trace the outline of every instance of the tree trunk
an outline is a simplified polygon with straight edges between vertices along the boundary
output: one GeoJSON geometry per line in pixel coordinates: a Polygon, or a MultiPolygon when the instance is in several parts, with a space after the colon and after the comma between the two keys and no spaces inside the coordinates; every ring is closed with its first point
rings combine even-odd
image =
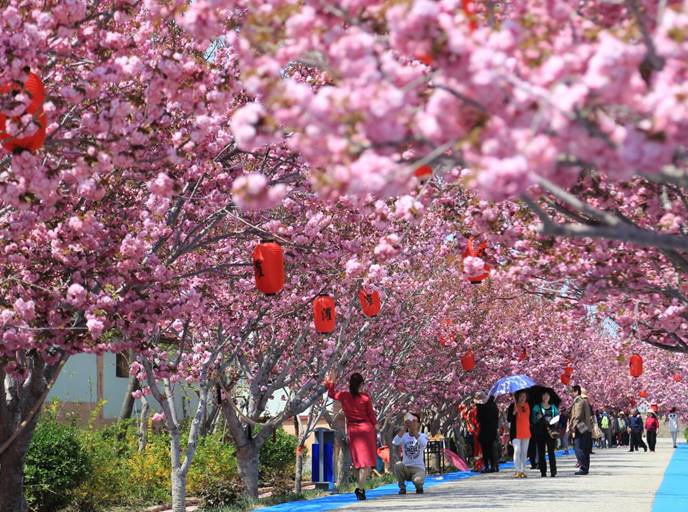
{"type": "Polygon", "coordinates": [[[251,498],[258,499],[259,471],[259,448],[254,438],[242,443],[241,446],[237,446],[237,463],[239,474],[246,488],[246,495],[251,498]]]}
{"type": "Polygon", "coordinates": [[[348,441],[345,434],[337,429],[335,434],[339,447],[339,455],[336,466],[336,482],[335,484],[338,490],[344,485],[348,484],[350,479],[350,475],[351,459],[348,441]]]}
{"type": "Polygon", "coordinates": [[[142,453],[145,449],[147,444],[148,424],[148,418],[149,404],[146,398],[144,396],[142,399],[142,406],[140,416],[138,432],[138,451],[142,453]]]}
{"type": "Polygon", "coordinates": [[[34,418],[14,441],[0,456],[0,512],[26,512],[28,508],[24,495],[24,475],[25,457],[31,441],[36,424],[36,418],[34,418]]]}
{"type": "Polygon", "coordinates": [[[304,457],[303,453],[304,447],[301,443],[297,448],[296,456],[295,469],[295,474],[294,493],[299,496],[302,492],[302,485],[303,473],[304,457]]]}
{"type": "Polygon", "coordinates": [[[173,468],[171,474],[171,485],[172,507],[172,512],[185,512],[186,486],[186,474],[178,468],[173,468]]]}
{"type": "Polygon", "coordinates": [[[119,416],[119,420],[125,420],[131,418],[133,412],[133,408],[135,400],[132,395],[133,392],[139,389],[139,383],[137,379],[131,376],[129,378],[127,390],[123,399],[123,400],[119,416]]]}
{"type": "Polygon", "coordinates": [[[185,497],[186,475],[181,469],[181,453],[180,438],[181,436],[179,427],[170,428],[171,482],[172,512],[185,512],[185,497]]]}

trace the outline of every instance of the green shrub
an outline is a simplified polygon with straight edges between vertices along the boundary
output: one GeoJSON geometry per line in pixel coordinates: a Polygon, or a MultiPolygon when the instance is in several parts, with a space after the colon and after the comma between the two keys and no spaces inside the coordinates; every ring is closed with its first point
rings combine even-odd
{"type": "Polygon", "coordinates": [[[237,487],[236,479],[238,472],[234,445],[224,442],[221,434],[211,434],[200,439],[187,479],[187,491],[189,495],[200,496],[206,487],[213,487],[227,489],[237,487]]]}
{"type": "Polygon", "coordinates": [[[133,481],[126,461],[132,456],[135,450],[135,423],[132,419],[122,422],[118,422],[99,431],[87,430],[81,432],[82,443],[92,464],[92,470],[87,478],[74,492],[74,509],[80,512],[97,512],[113,505],[136,504],[145,502],[138,497],[143,493],[138,491],[138,484],[133,481]]]}
{"type": "Polygon", "coordinates": [[[27,500],[31,509],[38,512],[52,512],[70,504],[71,492],[86,480],[93,466],[82,445],[78,430],[71,426],[62,425],[56,422],[54,418],[49,415],[38,424],[26,457],[25,475],[25,491],[27,500]]]}
{"type": "Polygon", "coordinates": [[[215,481],[207,485],[196,494],[202,499],[202,509],[228,506],[240,504],[243,499],[244,486],[238,475],[234,475],[230,480],[222,481],[215,481]]]}
{"type": "Polygon", "coordinates": [[[293,476],[296,456],[295,451],[298,444],[298,440],[296,436],[290,435],[280,428],[276,430],[275,434],[265,442],[260,451],[260,472],[263,483],[279,480],[293,476]]]}

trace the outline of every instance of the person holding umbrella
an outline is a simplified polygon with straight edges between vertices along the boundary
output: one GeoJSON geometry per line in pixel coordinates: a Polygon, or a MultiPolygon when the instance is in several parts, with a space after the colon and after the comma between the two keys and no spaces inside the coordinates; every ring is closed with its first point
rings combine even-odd
{"type": "Polygon", "coordinates": [[[556,440],[552,433],[550,424],[559,414],[557,406],[550,402],[551,396],[549,390],[542,393],[541,401],[532,408],[533,437],[537,446],[538,460],[538,464],[542,477],[547,477],[547,468],[545,456],[545,448],[548,454],[551,477],[555,477],[557,473],[555,451],[556,440]]]}

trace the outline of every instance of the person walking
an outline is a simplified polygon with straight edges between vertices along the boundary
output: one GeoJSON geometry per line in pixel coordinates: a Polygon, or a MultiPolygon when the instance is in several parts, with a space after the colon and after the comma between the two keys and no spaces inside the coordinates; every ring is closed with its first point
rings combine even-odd
{"type": "Polygon", "coordinates": [[[574,474],[579,475],[586,475],[589,473],[590,461],[590,456],[592,445],[592,434],[594,417],[590,406],[587,399],[587,392],[578,385],[574,385],[571,390],[574,397],[570,413],[569,430],[574,440],[574,449],[579,465],[579,470],[574,474]]]}
{"type": "Polygon", "coordinates": [[[618,417],[615,413],[610,415],[611,425],[610,433],[611,441],[611,447],[617,447],[618,445],[619,424],[618,417]]]}
{"type": "Polygon", "coordinates": [[[499,411],[493,395],[485,400],[485,393],[480,392],[476,397],[477,407],[477,419],[479,426],[479,441],[481,446],[484,465],[482,472],[484,473],[499,472],[499,459],[497,441],[499,418],[499,411]]]}
{"type": "Polygon", "coordinates": [[[646,453],[647,451],[647,447],[642,439],[643,431],[644,431],[643,420],[637,409],[634,409],[632,416],[629,419],[629,427],[628,427],[630,438],[630,452],[639,451],[641,445],[646,453]]]}
{"type": "Polygon", "coordinates": [[[556,405],[550,403],[550,394],[546,391],[542,394],[541,403],[535,405],[532,410],[533,438],[537,445],[538,461],[538,466],[541,473],[541,477],[547,477],[547,465],[545,455],[546,449],[549,460],[550,473],[551,477],[555,477],[557,473],[555,450],[556,439],[552,434],[552,430],[557,426],[550,426],[550,421],[560,414],[556,405]]]}
{"type": "Polygon", "coordinates": [[[372,404],[372,399],[365,391],[365,382],[363,376],[359,373],[354,373],[349,377],[349,391],[337,391],[332,379],[328,377],[325,382],[329,397],[340,402],[346,419],[346,426],[352,461],[357,473],[358,486],[355,490],[355,494],[358,500],[366,500],[364,485],[366,480],[376,465],[376,428],[377,420],[372,404]]]}
{"type": "Polygon", "coordinates": [[[404,419],[404,427],[397,433],[392,442],[393,446],[400,448],[403,453],[402,460],[396,463],[394,467],[394,472],[398,480],[399,490],[399,494],[406,495],[406,481],[411,481],[414,485],[416,490],[416,494],[423,494],[423,489],[426,472],[424,458],[425,449],[428,443],[428,438],[426,434],[420,432],[418,415],[407,413],[404,419]]]}
{"type": "Polygon", "coordinates": [[[602,431],[601,448],[611,448],[611,421],[609,416],[606,410],[603,410],[600,418],[599,425],[602,431]]]}
{"type": "Polygon", "coordinates": [[[560,432],[561,440],[561,449],[563,450],[563,454],[568,455],[569,453],[569,439],[568,422],[569,418],[566,412],[560,410],[560,418],[558,426],[560,432]]]}
{"type": "Polygon", "coordinates": [[[509,420],[515,429],[512,442],[514,449],[515,478],[527,478],[525,471],[525,466],[531,434],[530,424],[531,418],[530,406],[527,402],[527,396],[524,391],[520,391],[515,394],[515,402],[510,410],[511,411],[509,420]]]}
{"type": "Polygon", "coordinates": [[[625,413],[621,411],[618,418],[619,428],[619,446],[629,446],[629,436],[628,429],[629,427],[625,413]]]}
{"type": "Polygon", "coordinates": [[[657,437],[657,432],[659,428],[659,421],[655,412],[651,410],[648,414],[645,424],[645,429],[647,433],[647,443],[650,451],[655,452],[656,443],[657,437]]]}
{"type": "Polygon", "coordinates": [[[673,444],[673,448],[677,448],[677,440],[679,429],[679,422],[678,415],[676,407],[672,407],[667,415],[667,420],[673,444]]]}

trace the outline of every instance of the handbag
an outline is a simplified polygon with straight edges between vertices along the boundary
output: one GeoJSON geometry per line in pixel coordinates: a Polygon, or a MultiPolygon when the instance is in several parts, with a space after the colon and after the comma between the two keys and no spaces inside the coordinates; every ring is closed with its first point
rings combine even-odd
{"type": "Polygon", "coordinates": [[[592,435],[593,439],[597,440],[602,439],[603,435],[602,431],[596,421],[593,420],[593,424],[592,435]]]}
{"type": "Polygon", "coordinates": [[[576,428],[579,433],[583,434],[589,431],[589,427],[587,423],[583,421],[579,421],[576,425],[576,428]]]}

